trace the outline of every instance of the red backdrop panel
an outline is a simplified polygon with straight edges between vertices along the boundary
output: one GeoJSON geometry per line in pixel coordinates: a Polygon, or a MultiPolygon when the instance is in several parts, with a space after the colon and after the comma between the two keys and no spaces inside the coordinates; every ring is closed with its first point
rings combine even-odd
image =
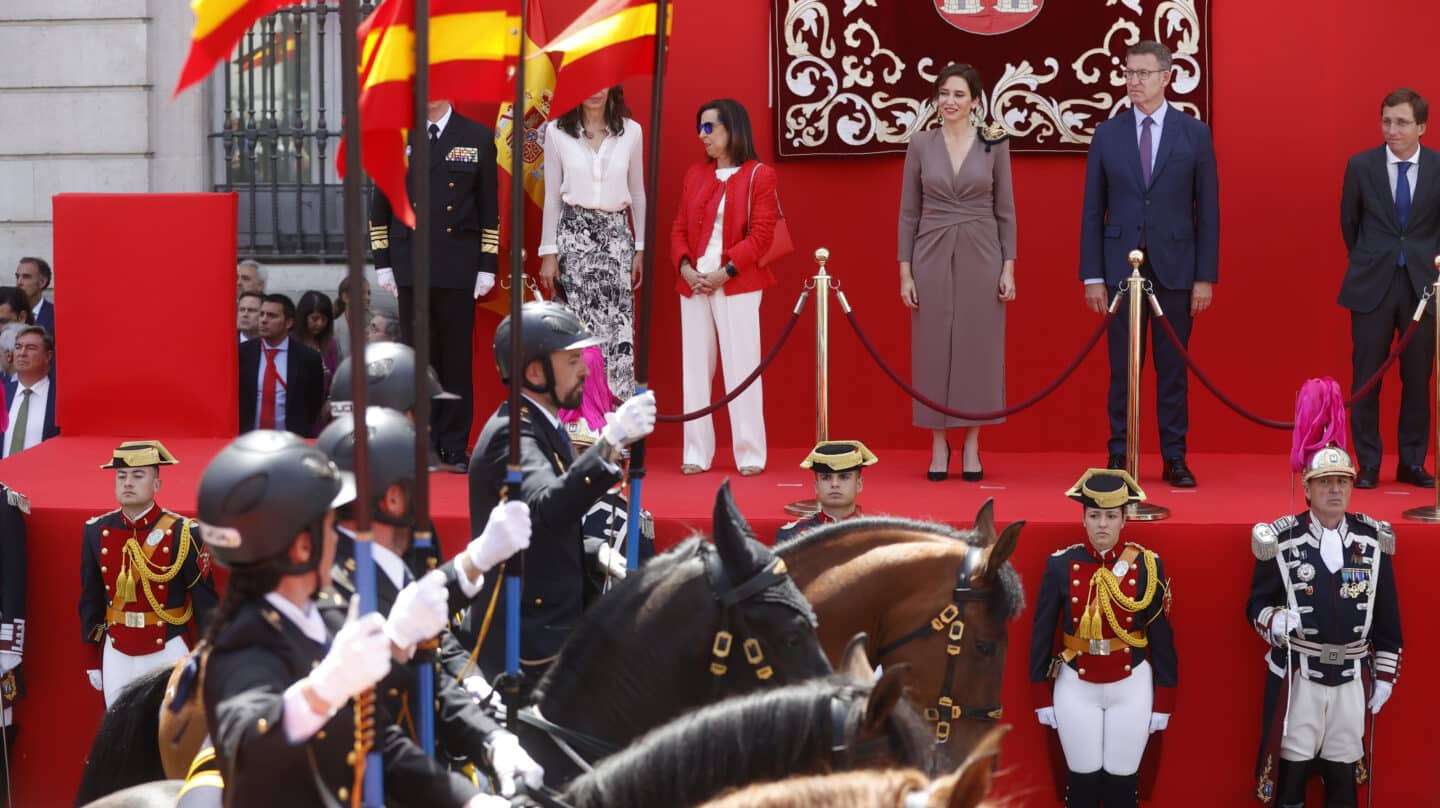
{"type": "Polygon", "coordinates": [[[105,435],[169,440],[185,437],[222,437],[234,435],[238,418],[238,355],[236,350],[234,269],[237,251],[236,194],[65,194],[54,197],[54,260],[61,281],[56,296],[59,372],[56,418],[66,436],[105,435]]]}

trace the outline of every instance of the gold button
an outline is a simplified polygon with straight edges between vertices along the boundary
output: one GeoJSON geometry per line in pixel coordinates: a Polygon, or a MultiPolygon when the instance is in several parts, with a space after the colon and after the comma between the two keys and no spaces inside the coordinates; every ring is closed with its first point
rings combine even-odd
{"type": "Polygon", "coordinates": [[[1071,566],[1073,570],[1077,571],[1081,568],[1079,563],[1075,563],[1071,566]]]}
{"type": "Polygon", "coordinates": [[[101,554],[103,555],[108,554],[108,548],[101,547],[101,554]]]}
{"type": "Polygon", "coordinates": [[[1126,618],[1126,622],[1129,623],[1133,623],[1133,616],[1127,616],[1126,618]]]}
{"type": "Polygon", "coordinates": [[[1086,673],[1086,669],[1082,668],[1078,668],[1078,674],[1083,677],[1086,673]]]}
{"type": "Polygon", "coordinates": [[[1127,664],[1125,664],[1123,669],[1127,672],[1131,672],[1131,665],[1127,664]]]}
{"type": "Polygon", "coordinates": [[[167,529],[165,535],[169,536],[173,534],[173,529],[167,529]]]}
{"type": "Polygon", "coordinates": [[[163,645],[164,643],[162,639],[160,638],[156,638],[155,643],[157,645],[163,645]]]}
{"type": "Polygon", "coordinates": [[[449,182],[448,185],[449,188],[452,189],[456,187],[456,184],[453,182],[449,182]]]}
{"type": "Polygon", "coordinates": [[[1080,585],[1080,581],[1078,579],[1074,579],[1073,581],[1072,579],[1072,586],[1077,587],[1081,586],[1080,585]]]}
{"type": "Polygon", "coordinates": [[[446,230],[447,233],[451,233],[453,230],[453,228],[451,227],[447,227],[446,230]]]}
{"type": "Polygon", "coordinates": [[[348,801],[349,797],[349,793],[347,788],[342,786],[338,789],[337,794],[339,798],[342,802],[348,801]]]}
{"type": "Polygon", "coordinates": [[[585,476],[584,479],[584,484],[588,486],[589,485],[591,485],[591,479],[589,476],[585,476]]]}
{"type": "Polygon", "coordinates": [[[316,739],[320,741],[324,741],[327,736],[326,732],[323,730],[319,730],[316,735],[316,739]]]}
{"type": "Polygon", "coordinates": [[[1078,597],[1076,597],[1072,596],[1071,601],[1073,603],[1078,603],[1079,601],[1078,597]]]}
{"type": "Polygon", "coordinates": [[[533,601],[536,606],[543,605],[543,599],[541,598],[537,598],[533,601]]]}
{"type": "Polygon", "coordinates": [[[108,529],[102,529],[102,536],[107,536],[110,534],[109,533],[108,529]]]}
{"type": "Polygon", "coordinates": [[[102,565],[101,570],[102,574],[108,572],[108,568],[107,567],[102,565]]]}
{"type": "Polygon", "coordinates": [[[1131,578],[1128,582],[1128,584],[1132,587],[1136,586],[1136,579],[1131,578]]]}
{"type": "Polygon", "coordinates": [[[453,211],[453,205],[447,205],[446,208],[447,212],[453,211]]]}
{"type": "Polygon", "coordinates": [[[387,696],[393,698],[398,696],[398,689],[394,688],[391,688],[386,691],[387,696]]]}
{"type": "Polygon", "coordinates": [[[111,589],[110,585],[105,585],[105,589],[108,591],[111,589]]]}
{"type": "Polygon", "coordinates": [[[163,546],[161,549],[162,552],[167,553],[171,550],[168,546],[163,546]]]}
{"type": "Polygon", "coordinates": [[[257,729],[260,733],[264,734],[268,729],[268,720],[262,717],[257,720],[257,729]]]}
{"type": "Polygon", "coordinates": [[[164,583],[159,583],[158,585],[157,583],[157,588],[162,589],[166,588],[164,583]]]}

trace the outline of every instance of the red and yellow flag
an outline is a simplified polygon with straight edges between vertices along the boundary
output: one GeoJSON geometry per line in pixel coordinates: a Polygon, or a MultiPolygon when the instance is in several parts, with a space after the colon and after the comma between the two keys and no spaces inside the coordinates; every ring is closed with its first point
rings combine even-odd
{"type": "MultiPolygon", "coordinates": [[[[616,85],[629,76],[653,74],[658,2],[654,0],[597,0],[575,22],[545,46],[545,51],[562,56],[558,69],[560,76],[552,103],[555,114],[562,114],[602,89],[616,85]]],[[[673,3],[667,3],[667,35],[673,28],[673,3]]]]}
{"type": "Polygon", "coordinates": [[[174,93],[178,95],[186,89],[204,78],[218,62],[223,61],[231,52],[247,30],[259,19],[283,8],[302,3],[307,0],[191,0],[191,6],[196,19],[191,38],[191,45],[174,93]]]}
{"type": "MultiPolygon", "coordinates": [[[[413,82],[415,71],[413,0],[386,0],[358,28],[360,87],[359,111],[362,134],[362,162],[366,172],[391,202],[391,207],[408,226],[415,224],[406,189],[406,140],[414,119],[413,82]]],[[[430,99],[457,102],[499,102],[511,94],[511,78],[520,43],[518,0],[432,0],[430,24],[430,99]]],[[[337,154],[337,167],[344,176],[344,142],[337,154]]]]}

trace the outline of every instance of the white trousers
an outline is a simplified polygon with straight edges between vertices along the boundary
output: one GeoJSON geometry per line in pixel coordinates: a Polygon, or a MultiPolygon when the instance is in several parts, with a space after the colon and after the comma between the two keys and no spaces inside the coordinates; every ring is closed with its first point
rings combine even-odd
{"type": "MultiPolygon", "coordinates": [[[[712,401],[712,383],[715,376],[717,357],[723,362],[725,388],[727,393],[741,383],[759,364],[761,357],[759,310],[762,292],[756,291],[729,296],[721,289],[710,295],[694,295],[680,298],[683,378],[683,410],[688,412],[703,408],[712,401]]],[[[763,380],[757,379],[752,386],[728,405],[731,426],[733,451],[737,468],[753,467],[764,468],[767,460],[762,387],[763,380]]],[[[715,451],[713,420],[708,415],[684,423],[684,463],[710,469],[715,451]]]]}
{"type": "Polygon", "coordinates": [[[1364,758],[1363,738],[1366,706],[1363,683],[1356,679],[1337,686],[1329,686],[1296,676],[1290,696],[1288,716],[1288,730],[1281,741],[1281,758],[1292,761],[1307,761],[1317,757],[1336,762],[1349,763],[1364,758]]]}
{"type": "Polygon", "coordinates": [[[171,637],[160,650],[149,654],[133,656],[122,653],[114,648],[113,639],[107,635],[102,654],[102,681],[105,703],[107,708],[112,704],[124,687],[137,678],[158,668],[171,664],[185,656],[189,649],[181,636],[171,637]]]}
{"type": "Polygon", "coordinates": [[[1114,682],[1101,684],[1083,681],[1070,666],[1061,666],[1054,687],[1054,706],[1061,744],[1070,770],[1082,774],[1103,770],[1113,775],[1128,776],[1137,772],[1148,739],[1153,700],[1152,671],[1147,661],[1133,668],[1130,677],[1114,682]]]}

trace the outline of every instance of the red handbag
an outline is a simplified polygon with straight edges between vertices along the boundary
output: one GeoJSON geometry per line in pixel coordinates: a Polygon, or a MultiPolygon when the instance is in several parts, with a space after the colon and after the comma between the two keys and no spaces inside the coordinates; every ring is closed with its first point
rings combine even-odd
{"type": "MultiPolygon", "coordinates": [[[[776,191],[775,198],[778,216],[773,232],[772,243],[764,255],[759,258],[758,265],[763,266],[769,266],[794,251],[794,245],[787,222],[776,191]]],[[[754,178],[761,164],[757,161],[750,178],[747,200],[747,212],[745,234],[749,236],[751,211],[753,200],[754,178]]]]}

